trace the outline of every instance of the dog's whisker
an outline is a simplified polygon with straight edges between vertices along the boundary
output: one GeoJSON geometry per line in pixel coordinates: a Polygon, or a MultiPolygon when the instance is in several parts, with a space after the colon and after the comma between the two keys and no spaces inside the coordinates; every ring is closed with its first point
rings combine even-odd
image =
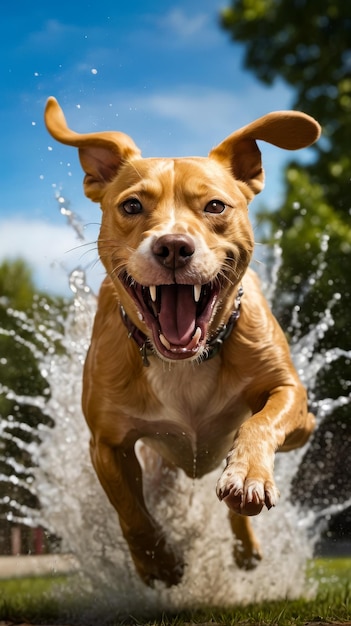
{"type": "Polygon", "coordinates": [[[98,250],[97,248],[94,248],[88,251],[85,251],[81,256],[80,254],[80,259],[83,259],[88,255],[94,252],[99,259],[98,250]]]}
{"type": "Polygon", "coordinates": [[[101,260],[99,256],[97,256],[91,263],[89,267],[92,271],[93,270],[101,264],[101,260]]]}
{"type": "Polygon", "coordinates": [[[67,250],[66,249],[66,254],[74,252],[81,249],[81,248],[85,248],[89,246],[95,246],[94,250],[98,249],[97,248],[97,241],[91,241],[93,242],[88,242],[74,246],[74,247],[67,250]]]}
{"type": "Polygon", "coordinates": [[[109,273],[109,274],[112,279],[116,276],[117,278],[125,268],[125,264],[123,263],[121,263],[113,268],[109,273]]]}
{"type": "Polygon", "coordinates": [[[87,222],[85,225],[85,227],[94,226],[98,226],[100,229],[101,223],[99,222],[87,222]]]}

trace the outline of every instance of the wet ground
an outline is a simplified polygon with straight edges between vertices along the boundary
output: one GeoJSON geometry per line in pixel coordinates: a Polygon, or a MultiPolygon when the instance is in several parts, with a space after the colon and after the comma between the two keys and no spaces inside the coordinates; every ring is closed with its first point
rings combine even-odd
{"type": "MultiPolygon", "coordinates": [[[[0,556],[0,579],[18,578],[22,577],[40,575],[56,575],[70,573],[78,570],[78,564],[72,555],[61,555],[49,554],[51,555],[31,556],[0,556]]],[[[351,626],[351,621],[344,622],[332,621],[315,620],[305,622],[304,626],[351,626]]],[[[8,620],[2,621],[0,618],[0,626],[48,626],[42,623],[39,625],[26,621],[22,621],[20,618],[15,621],[8,620]]],[[[184,623],[183,626],[222,626],[224,625],[210,621],[202,624],[192,622],[184,623]]],[[[247,622],[242,623],[238,622],[236,626],[248,626],[247,622]]],[[[57,624],[54,626],[70,626],[67,624],[57,624]]]]}

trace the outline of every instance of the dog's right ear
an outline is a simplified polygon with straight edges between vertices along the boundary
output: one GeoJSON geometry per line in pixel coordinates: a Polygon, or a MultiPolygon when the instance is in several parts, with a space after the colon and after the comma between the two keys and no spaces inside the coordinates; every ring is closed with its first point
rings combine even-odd
{"type": "Polygon", "coordinates": [[[129,136],[120,132],[100,132],[84,134],[80,134],[69,129],[62,110],[55,98],[51,97],[47,101],[45,112],[45,123],[50,134],[58,141],[64,144],[79,148],[79,156],[82,167],[86,174],[84,180],[84,192],[93,201],[100,202],[104,194],[106,184],[114,178],[123,163],[140,156],[140,151],[129,136]]]}

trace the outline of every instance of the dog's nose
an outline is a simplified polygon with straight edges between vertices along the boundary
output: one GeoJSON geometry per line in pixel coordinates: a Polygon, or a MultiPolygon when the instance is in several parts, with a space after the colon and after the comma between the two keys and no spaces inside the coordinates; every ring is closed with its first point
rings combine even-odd
{"type": "Polygon", "coordinates": [[[189,236],[185,234],[167,234],[156,239],[152,246],[152,252],[160,264],[170,269],[178,269],[184,266],[188,263],[195,251],[195,245],[193,239],[189,236]]]}

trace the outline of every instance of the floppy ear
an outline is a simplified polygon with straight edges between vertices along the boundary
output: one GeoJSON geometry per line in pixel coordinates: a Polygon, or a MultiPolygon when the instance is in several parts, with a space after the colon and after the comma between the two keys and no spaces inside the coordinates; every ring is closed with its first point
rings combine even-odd
{"type": "Polygon", "coordinates": [[[209,157],[213,158],[230,167],[234,177],[246,183],[254,194],[261,192],[264,185],[264,172],[261,162],[261,154],[255,140],[262,140],[284,149],[295,150],[309,146],[318,139],[321,129],[318,123],[311,117],[301,112],[291,111],[278,111],[267,114],[248,125],[234,132],[209,153],[209,157]]]}
{"type": "Polygon", "coordinates": [[[99,202],[102,198],[107,183],[113,179],[124,162],[140,156],[140,151],[129,136],[120,132],[103,132],[84,134],[77,133],[68,128],[63,112],[55,98],[50,97],[47,102],[45,112],[45,123],[50,134],[61,143],[79,148],[79,156],[82,167],[86,174],[84,180],[84,192],[91,200],[99,202]]]}

